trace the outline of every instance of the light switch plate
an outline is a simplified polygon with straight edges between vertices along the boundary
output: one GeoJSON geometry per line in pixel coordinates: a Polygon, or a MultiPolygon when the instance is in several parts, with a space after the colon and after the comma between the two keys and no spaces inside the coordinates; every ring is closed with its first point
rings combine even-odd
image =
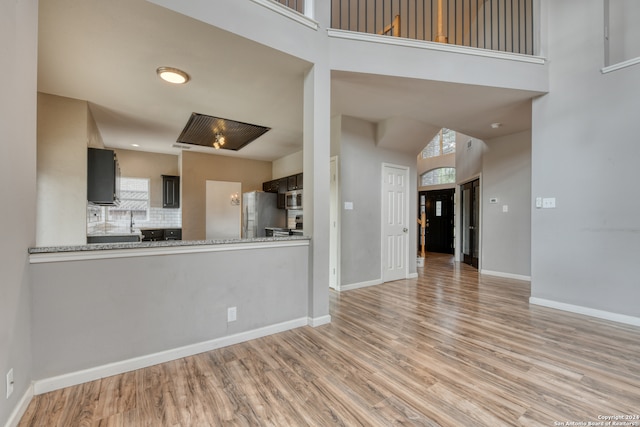
{"type": "Polygon", "coordinates": [[[14,390],[14,376],[13,369],[10,369],[7,374],[6,377],[6,398],[9,399],[12,394],[14,390]]]}
{"type": "Polygon", "coordinates": [[[353,202],[345,202],[344,205],[344,209],[347,210],[353,210],[353,202]]]}
{"type": "Polygon", "coordinates": [[[508,206],[509,205],[503,205],[502,208],[502,212],[507,213],[509,209],[508,206]]]}
{"type": "Polygon", "coordinates": [[[543,206],[541,206],[545,209],[555,208],[556,206],[556,199],[554,198],[544,198],[542,202],[543,206]]]}
{"type": "Polygon", "coordinates": [[[543,201],[542,197],[536,197],[535,203],[535,207],[538,208],[542,208],[543,204],[542,199],[543,201]]]}

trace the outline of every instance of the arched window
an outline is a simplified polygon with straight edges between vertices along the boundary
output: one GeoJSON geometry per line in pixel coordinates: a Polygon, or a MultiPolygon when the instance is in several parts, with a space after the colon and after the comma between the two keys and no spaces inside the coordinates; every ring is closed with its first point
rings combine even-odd
{"type": "Polygon", "coordinates": [[[422,152],[422,158],[427,158],[436,157],[447,154],[455,153],[456,141],[456,132],[449,129],[443,128],[427,145],[422,152]]]}
{"type": "Polygon", "coordinates": [[[431,170],[421,175],[421,186],[427,186],[434,185],[455,183],[455,168],[449,167],[444,167],[431,170]]]}

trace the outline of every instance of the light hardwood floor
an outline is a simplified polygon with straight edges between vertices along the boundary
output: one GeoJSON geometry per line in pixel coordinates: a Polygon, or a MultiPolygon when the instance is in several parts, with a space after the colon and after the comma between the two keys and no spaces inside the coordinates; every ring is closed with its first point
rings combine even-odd
{"type": "Polygon", "coordinates": [[[325,426],[330,425],[361,426],[417,425],[424,426],[550,426],[568,422],[599,422],[598,416],[640,415],[640,328],[528,305],[529,283],[481,275],[466,265],[455,265],[449,256],[429,254],[421,277],[331,295],[332,324],[315,328],[307,327],[38,396],[31,403],[19,426],[325,426]]]}

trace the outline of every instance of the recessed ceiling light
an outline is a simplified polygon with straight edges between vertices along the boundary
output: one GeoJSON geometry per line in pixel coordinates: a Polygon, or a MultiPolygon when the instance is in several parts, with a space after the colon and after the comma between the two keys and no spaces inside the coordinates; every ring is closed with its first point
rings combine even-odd
{"type": "Polygon", "coordinates": [[[167,82],[175,84],[183,84],[188,82],[190,78],[188,74],[185,72],[176,68],[168,67],[160,67],[157,69],[157,73],[160,78],[167,82]]]}
{"type": "Polygon", "coordinates": [[[496,129],[500,128],[502,125],[502,123],[495,122],[497,123],[491,123],[491,128],[496,129]]]}
{"type": "Polygon", "coordinates": [[[133,143],[135,144],[130,144],[134,147],[140,147],[140,145],[138,144],[133,143]]]}

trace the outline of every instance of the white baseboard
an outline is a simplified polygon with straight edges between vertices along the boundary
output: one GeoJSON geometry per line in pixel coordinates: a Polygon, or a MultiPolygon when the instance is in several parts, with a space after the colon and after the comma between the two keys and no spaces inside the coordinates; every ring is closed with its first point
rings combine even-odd
{"type": "Polygon", "coordinates": [[[480,269],[480,274],[506,278],[519,280],[531,282],[531,276],[528,276],[510,273],[494,271],[482,269],[481,271],[480,269]]]}
{"type": "Polygon", "coordinates": [[[22,417],[26,411],[34,395],[34,389],[33,385],[30,385],[14,409],[10,415],[4,427],[17,427],[22,417]]]}
{"type": "Polygon", "coordinates": [[[348,285],[343,285],[340,287],[340,291],[345,291],[357,289],[366,287],[371,286],[378,285],[383,283],[381,279],[376,279],[374,280],[368,281],[350,284],[348,285]]]}
{"type": "Polygon", "coordinates": [[[324,316],[313,318],[309,317],[308,320],[308,325],[312,327],[316,327],[331,323],[331,317],[330,315],[326,315],[324,316]]]}
{"type": "Polygon", "coordinates": [[[63,388],[151,366],[162,363],[224,347],[300,327],[310,324],[307,317],[296,319],[240,333],[182,347],[95,367],[54,377],[34,381],[33,388],[33,393],[37,395],[63,388]]]}
{"type": "Polygon", "coordinates": [[[415,273],[411,273],[407,275],[407,279],[409,279],[418,278],[418,274],[417,272],[415,273]]]}
{"type": "Polygon", "coordinates": [[[545,299],[534,297],[529,297],[529,303],[532,304],[565,311],[589,316],[635,326],[640,326],[640,318],[606,311],[580,306],[545,299]]]}

